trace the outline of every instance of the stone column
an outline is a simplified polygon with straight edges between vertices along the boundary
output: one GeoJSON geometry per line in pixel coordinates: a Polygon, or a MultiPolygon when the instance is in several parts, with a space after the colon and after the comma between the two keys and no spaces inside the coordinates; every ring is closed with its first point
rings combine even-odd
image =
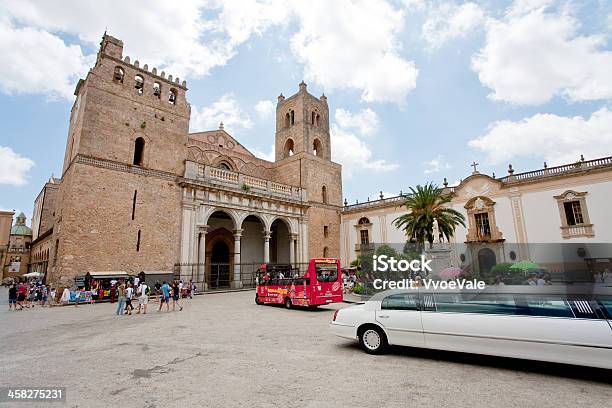
{"type": "Polygon", "coordinates": [[[269,263],[270,261],[270,250],[269,246],[271,235],[271,231],[265,231],[263,232],[264,236],[264,263],[269,263]]]}
{"type": "Polygon", "coordinates": [[[232,287],[237,288],[241,288],[242,286],[240,266],[241,258],[241,248],[240,243],[241,245],[241,237],[243,230],[241,229],[235,229],[234,232],[234,278],[232,282],[232,287]]]}
{"type": "Polygon", "coordinates": [[[293,265],[296,263],[295,256],[295,246],[297,239],[298,234],[290,234],[290,264],[293,265]]]}
{"type": "Polygon", "coordinates": [[[197,278],[196,280],[198,285],[205,290],[207,289],[207,283],[205,277],[205,271],[206,241],[206,237],[208,225],[203,226],[198,226],[199,232],[198,250],[197,267],[197,278]]]}

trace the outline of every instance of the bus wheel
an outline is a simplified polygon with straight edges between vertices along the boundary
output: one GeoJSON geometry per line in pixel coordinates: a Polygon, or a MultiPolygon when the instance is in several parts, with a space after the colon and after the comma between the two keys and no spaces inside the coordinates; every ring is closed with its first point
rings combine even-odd
{"type": "Polygon", "coordinates": [[[259,299],[257,293],[255,297],[255,302],[257,305],[261,305],[262,303],[259,299]]]}
{"type": "Polygon", "coordinates": [[[379,328],[375,326],[367,326],[366,328],[360,331],[359,340],[362,347],[367,353],[372,354],[382,354],[385,350],[387,346],[387,342],[386,337],[383,331],[379,328]]]}
{"type": "Polygon", "coordinates": [[[292,303],[290,298],[288,297],[286,297],[284,301],[284,304],[287,309],[291,309],[292,307],[292,303]]]}

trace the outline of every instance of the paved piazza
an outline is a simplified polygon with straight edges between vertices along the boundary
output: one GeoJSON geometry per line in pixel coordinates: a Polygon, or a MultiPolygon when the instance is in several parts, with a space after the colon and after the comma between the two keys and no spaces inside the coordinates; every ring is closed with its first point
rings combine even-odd
{"type": "MultiPolygon", "coordinates": [[[[278,307],[254,305],[253,291],[199,296],[188,302],[182,312],[156,313],[157,303],[152,303],[148,314],[117,318],[112,304],[73,307],[39,308],[17,312],[6,312],[6,288],[1,288],[1,386],[64,386],[67,390],[67,407],[103,407],[114,406],[153,407],[217,406],[256,407],[296,406],[303,407],[405,407],[409,406],[490,407],[609,407],[612,397],[609,372],[558,365],[408,349],[396,349],[384,356],[371,356],[361,352],[356,344],[331,336],[328,332],[328,323],[336,306],[325,307],[316,311],[288,310],[278,307]]],[[[14,406],[27,407],[26,402],[14,406]]]]}

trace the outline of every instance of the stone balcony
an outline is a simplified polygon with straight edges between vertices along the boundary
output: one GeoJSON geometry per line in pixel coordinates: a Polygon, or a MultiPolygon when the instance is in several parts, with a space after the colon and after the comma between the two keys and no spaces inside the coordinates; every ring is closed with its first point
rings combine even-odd
{"type": "Polygon", "coordinates": [[[294,201],[307,202],[307,193],[305,189],[298,187],[279,183],[245,174],[219,168],[190,161],[186,161],[186,166],[184,178],[188,181],[192,180],[198,183],[214,187],[220,187],[236,191],[239,190],[246,194],[266,195],[265,196],[294,201]]]}

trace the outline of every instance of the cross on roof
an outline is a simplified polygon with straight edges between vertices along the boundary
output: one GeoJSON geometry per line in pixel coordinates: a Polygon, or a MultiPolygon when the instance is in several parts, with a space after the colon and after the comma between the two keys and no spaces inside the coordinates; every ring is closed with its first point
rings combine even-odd
{"type": "Polygon", "coordinates": [[[480,164],[474,161],[470,166],[472,166],[474,170],[473,169],[473,174],[479,173],[478,172],[476,167],[480,164]]]}

